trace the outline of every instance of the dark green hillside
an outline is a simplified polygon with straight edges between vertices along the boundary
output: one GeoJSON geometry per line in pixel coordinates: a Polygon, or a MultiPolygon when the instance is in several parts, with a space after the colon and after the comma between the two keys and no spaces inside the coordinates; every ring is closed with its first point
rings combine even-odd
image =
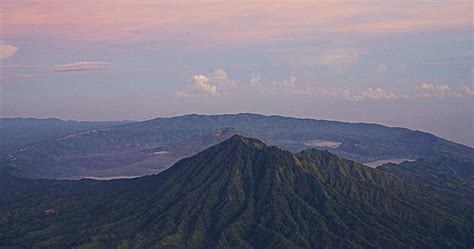
{"type": "Polygon", "coordinates": [[[443,208],[443,200],[431,195],[420,193],[412,184],[405,184],[400,177],[376,169],[372,169],[326,152],[315,150],[306,150],[297,155],[265,144],[258,140],[237,135],[196,155],[182,160],[161,174],[129,180],[117,180],[102,182],[87,180],[76,181],[28,180],[4,176],[0,184],[0,247],[39,247],[62,248],[78,247],[93,248],[231,248],[470,248],[474,245],[473,214],[468,202],[458,201],[457,206],[465,207],[466,213],[458,213],[457,209],[443,208]]]}
{"type": "Polygon", "coordinates": [[[383,165],[379,169],[393,174],[398,176],[406,182],[415,185],[422,191],[428,192],[443,193],[447,196],[452,197],[457,197],[471,200],[474,207],[474,150],[470,147],[459,145],[454,145],[447,141],[441,141],[434,146],[428,155],[413,162],[404,162],[398,165],[392,164],[383,165]]]}
{"type": "Polygon", "coordinates": [[[415,186],[418,192],[442,200],[432,205],[437,205],[441,209],[450,209],[451,213],[455,213],[470,216],[468,224],[469,228],[474,231],[474,197],[474,160],[465,157],[461,157],[439,151],[425,158],[419,159],[414,162],[405,162],[399,165],[389,164],[383,166],[378,169],[396,175],[406,183],[415,186]],[[467,203],[467,205],[459,205],[459,203],[467,203]]]}

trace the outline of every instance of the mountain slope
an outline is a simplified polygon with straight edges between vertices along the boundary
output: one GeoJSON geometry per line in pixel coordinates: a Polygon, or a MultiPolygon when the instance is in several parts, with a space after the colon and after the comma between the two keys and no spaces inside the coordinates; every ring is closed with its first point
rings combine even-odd
{"type": "MultiPolygon", "coordinates": [[[[473,213],[474,207],[474,161],[463,158],[455,157],[451,155],[436,154],[425,158],[419,159],[413,162],[405,162],[398,165],[389,164],[381,166],[378,170],[390,173],[397,176],[405,182],[415,187],[418,192],[433,196],[440,200],[439,203],[444,203],[438,207],[444,209],[450,209],[451,213],[466,214],[473,213]],[[458,203],[469,203],[465,206],[458,203]]],[[[474,216],[471,215],[471,220],[474,220],[474,216]]]]}
{"type": "MultiPolygon", "coordinates": [[[[164,170],[176,162],[180,159],[193,155],[204,149],[221,142],[236,134],[244,134],[232,128],[217,129],[208,134],[202,135],[194,135],[173,144],[168,144],[160,146],[154,146],[146,148],[127,146],[125,148],[115,147],[115,151],[101,151],[93,152],[89,149],[85,152],[75,147],[74,143],[69,143],[68,141],[77,137],[69,135],[63,138],[33,145],[23,150],[9,154],[8,165],[10,174],[17,174],[26,177],[34,177],[36,178],[49,177],[75,179],[85,178],[89,177],[96,178],[107,178],[135,176],[158,173],[164,170]]],[[[78,136],[84,134],[97,133],[97,130],[81,132],[78,136]]],[[[90,144],[88,148],[95,148],[94,144],[90,144]]]]}
{"type": "MultiPolygon", "coordinates": [[[[474,154],[472,148],[447,141],[427,133],[400,128],[393,128],[372,124],[353,123],[250,114],[230,114],[226,115],[190,115],[168,118],[160,118],[107,129],[99,129],[70,135],[25,147],[11,154],[7,163],[10,173],[20,176],[35,178],[77,178],[83,176],[143,175],[157,172],[166,168],[176,161],[190,155],[185,146],[179,151],[184,142],[197,137],[205,137],[217,130],[231,128],[250,136],[258,138],[272,145],[294,152],[309,148],[326,149],[345,158],[364,163],[374,161],[392,159],[415,159],[424,157],[432,153],[437,148],[442,147],[451,153],[474,154]],[[161,161],[151,160],[147,152],[160,148],[171,148],[175,148],[175,157],[161,161]]],[[[192,151],[199,151],[214,143],[204,142],[202,147],[192,151]]],[[[167,157],[163,155],[155,157],[167,157]]]]}
{"type": "MultiPolygon", "coordinates": [[[[115,247],[174,248],[179,247],[208,248],[381,248],[471,248],[474,243],[472,209],[467,208],[468,212],[461,214],[438,208],[441,204],[434,196],[422,195],[395,175],[361,165],[326,152],[308,150],[296,155],[278,148],[265,145],[261,141],[237,135],[196,155],[182,160],[161,174],[134,179],[99,182],[88,180],[74,181],[28,180],[6,176],[0,186],[0,247],[19,246],[30,247],[34,245],[63,248],[76,246],[99,247],[115,247]],[[13,194],[2,195],[13,189],[17,192],[13,194]]],[[[458,206],[465,206],[470,203],[459,202],[458,206]]]]}
{"type": "Polygon", "coordinates": [[[69,133],[75,133],[81,131],[123,125],[132,123],[128,121],[93,122],[79,121],[68,121],[52,118],[46,119],[24,118],[0,118],[0,137],[2,138],[0,141],[0,158],[5,156],[7,153],[28,145],[63,136],[69,133]]]}

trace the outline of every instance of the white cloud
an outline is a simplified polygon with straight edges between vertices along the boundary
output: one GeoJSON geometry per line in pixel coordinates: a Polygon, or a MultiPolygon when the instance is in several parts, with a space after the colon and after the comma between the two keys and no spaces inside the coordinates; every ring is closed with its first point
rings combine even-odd
{"type": "Polygon", "coordinates": [[[311,95],[317,96],[328,97],[349,101],[379,101],[394,100],[404,98],[407,96],[397,94],[379,87],[372,88],[370,87],[364,90],[359,90],[351,89],[347,87],[337,88],[332,88],[318,87],[316,88],[310,88],[311,95]]]}
{"type": "Polygon", "coordinates": [[[461,92],[465,94],[470,96],[474,96],[474,86],[461,86],[460,88],[461,92]]]}
{"type": "Polygon", "coordinates": [[[216,68],[212,74],[211,72],[211,78],[218,80],[229,80],[229,77],[228,77],[226,72],[221,68],[217,68],[217,70],[216,68]]]}
{"type": "Polygon", "coordinates": [[[101,61],[80,61],[78,62],[56,65],[52,67],[52,71],[57,72],[67,72],[82,71],[86,71],[104,69],[113,64],[101,61]]]}
{"type": "Polygon", "coordinates": [[[378,88],[369,88],[361,92],[359,96],[356,96],[356,98],[360,98],[362,100],[392,100],[400,98],[395,94],[380,87],[376,87],[378,88]]]}
{"type": "Polygon", "coordinates": [[[214,72],[209,75],[209,78],[212,83],[215,84],[226,87],[227,86],[235,86],[236,84],[236,82],[235,81],[230,79],[225,71],[221,68],[218,68],[214,70],[214,72]]]}
{"type": "Polygon", "coordinates": [[[200,74],[193,76],[194,84],[196,88],[197,89],[207,95],[214,96],[220,96],[220,94],[217,90],[217,86],[213,85],[209,83],[209,78],[204,75],[200,74]]]}
{"type": "Polygon", "coordinates": [[[353,49],[332,49],[324,51],[320,54],[319,60],[323,63],[333,67],[348,67],[352,66],[352,64],[358,61],[360,54],[361,53],[357,50],[353,49]]]}
{"type": "Polygon", "coordinates": [[[275,82],[274,83],[275,86],[278,86],[284,88],[295,88],[296,86],[296,77],[294,76],[290,76],[289,78],[281,81],[275,82]]]}
{"type": "Polygon", "coordinates": [[[449,86],[445,85],[446,84],[442,85],[427,84],[425,83],[421,85],[421,87],[423,90],[434,91],[438,91],[443,92],[450,91],[450,90],[449,86]]]}
{"type": "Polygon", "coordinates": [[[188,93],[184,91],[176,91],[176,96],[182,98],[191,97],[191,94],[188,93]]]}
{"type": "Polygon", "coordinates": [[[217,68],[212,72],[206,75],[204,74],[197,74],[193,75],[191,79],[192,85],[187,91],[177,91],[176,94],[177,97],[185,97],[196,96],[203,93],[208,96],[219,96],[224,93],[225,95],[226,91],[225,90],[231,87],[236,87],[236,82],[229,77],[223,68],[217,68]]]}
{"type": "Polygon", "coordinates": [[[306,85],[302,86],[296,85],[296,76],[291,76],[287,79],[273,82],[273,84],[266,84],[260,81],[260,77],[252,77],[249,83],[253,90],[263,95],[274,95],[289,94],[303,96],[314,96],[324,98],[337,99],[347,101],[391,101],[411,99],[448,97],[455,98],[474,97],[474,86],[470,85],[449,86],[445,84],[431,84],[425,83],[413,88],[400,91],[393,91],[380,87],[369,87],[364,89],[345,87],[328,87],[312,85],[306,85]]]}
{"type": "Polygon", "coordinates": [[[218,80],[229,80],[229,79],[226,72],[221,68],[217,68],[219,69],[215,69],[213,73],[211,73],[211,77],[218,80]]]}
{"type": "Polygon", "coordinates": [[[305,94],[306,89],[298,89],[296,82],[296,77],[292,75],[285,79],[274,81],[273,82],[269,81],[262,80],[264,77],[258,75],[251,77],[248,83],[248,90],[255,92],[262,95],[268,95],[291,94],[305,94]]]}
{"type": "Polygon", "coordinates": [[[12,45],[1,43],[0,44],[0,60],[6,59],[11,57],[18,51],[18,47],[16,47],[12,45]]]}
{"type": "Polygon", "coordinates": [[[316,87],[311,87],[310,90],[311,94],[317,96],[325,96],[334,98],[345,99],[351,99],[352,94],[348,88],[336,88],[316,87]]]}
{"type": "Polygon", "coordinates": [[[467,86],[463,85],[456,87],[453,88],[445,84],[433,84],[425,83],[420,85],[417,89],[419,92],[418,96],[423,97],[433,97],[437,98],[450,97],[465,97],[474,96],[474,87],[472,86],[467,86]]]}
{"type": "Polygon", "coordinates": [[[450,96],[454,94],[455,96],[455,93],[448,85],[444,84],[437,84],[439,85],[425,83],[418,87],[418,88],[422,97],[443,97],[450,96]]]}
{"type": "Polygon", "coordinates": [[[256,86],[259,82],[261,78],[260,76],[254,76],[256,77],[252,77],[249,82],[250,85],[252,86],[256,86]]]}

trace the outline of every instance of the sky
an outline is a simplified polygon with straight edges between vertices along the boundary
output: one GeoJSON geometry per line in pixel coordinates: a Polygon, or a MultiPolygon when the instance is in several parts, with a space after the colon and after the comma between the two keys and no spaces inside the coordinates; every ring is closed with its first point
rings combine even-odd
{"type": "Polygon", "coordinates": [[[211,114],[247,112],[358,122],[371,122],[426,131],[474,147],[474,93],[473,4],[470,0],[464,1],[336,1],[151,1],[145,0],[123,1],[36,1],[0,0],[0,117],[53,117],[78,120],[144,120],[161,116],[172,116],[192,113],[211,114]]]}

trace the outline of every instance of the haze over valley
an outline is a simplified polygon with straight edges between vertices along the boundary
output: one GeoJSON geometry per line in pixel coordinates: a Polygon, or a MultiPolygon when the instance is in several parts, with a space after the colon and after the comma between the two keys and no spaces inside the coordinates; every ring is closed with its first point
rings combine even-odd
{"type": "MultiPolygon", "coordinates": [[[[272,144],[296,153],[304,149],[313,148],[330,151],[339,155],[374,167],[391,162],[411,161],[428,155],[446,146],[465,150],[469,148],[437,137],[427,133],[400,128],[392,128],[374,124],[353,123],[274,116],[241,113],[243,114],[213,115],[190,115],[168,118],[159,118],[143,122],[123,123],[110,123],[111,127],[94,129],[64,134],[59,133],[52,139],[38,138],[39,142],[27,143],[22,146],[13,145],[9,153],[5,154],[7,171],[18,176],[34,178],[49,178],[72,179],[104,177],[113,178],[139,176],[158,173],[166,169],[180,159],[191,156],[204,149],[221,142],[236,134],[255,137],[272,144]]],[[[39,120],[21,120],[2,119],[6,125],[12,122],[15,126],[20,122],[28,123],[43,122],[39,120]]],[[[63,123],[64,130],[68,130],[69,123],[63,123]]],[[[22,139],[20,134],[16,139],[19,143],[22,139]]],[[[28,142],[30,137],[22,137],[28,142]]],[[[95,123],[100,127],[103,123],[95,123]]]]}

